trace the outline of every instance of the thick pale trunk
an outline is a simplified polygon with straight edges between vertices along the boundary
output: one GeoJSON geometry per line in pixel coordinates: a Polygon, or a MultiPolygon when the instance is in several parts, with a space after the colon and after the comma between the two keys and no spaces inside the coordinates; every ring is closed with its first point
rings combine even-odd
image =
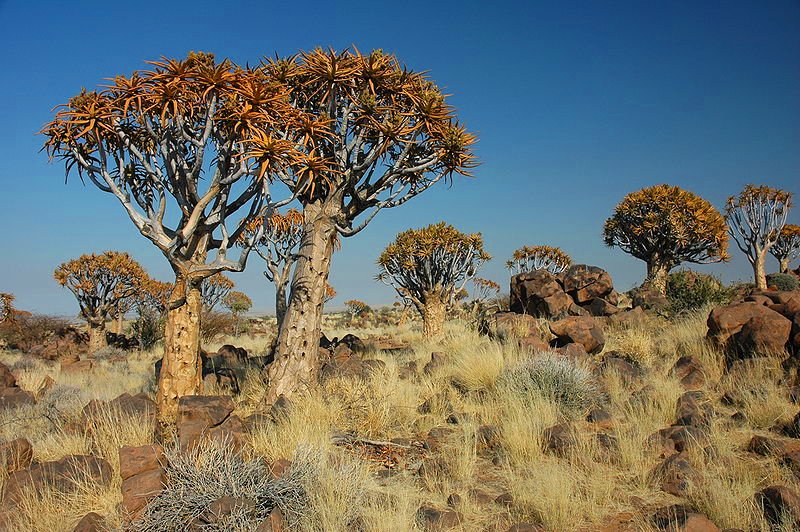
{"type": "Polygon", "coordinates": [[[282,281],[278,281],[276,284],[276,315],[277,327],[279,331],[282,327],[288,306],[286,288],[286,282],[282,281]]]}
{"type": "Polygon", "coordinates": [[[753,263],[754,279],[755,284],[757,289],[766,289],[767,287],[765,268],[765,257],[766,253],[759,253],[756,259],[753,263]]]}
{"type": "Polygon", "coordinates": [[[789,273],[789,264],[790,262],[788,257],[786,257],[779,260],[779,272],[782,273],[789,273]]]}
{"type": "Polygon", "coordinates": [[[200,361],[200,324],[202,304],[199,282],[187,283],[179,279],[176,283],[176,288],[171,298],[173,303],[183,300],[183,296],[185,292],[185,300],[182,305],[168,310],[167,314],[164,339],[164,354],[157,395],[157,404],[159,420],[164,425],[174,422],[176,417],[179,398],[188,395],[196,395],[202,393],[202,369],[200,361]]]}
{"type": "Polygon", "coordinates": [[[647,277],[646,284],[662,295],[666,295],[666,287],[668,275],[671,268],[669,266],[656,262],[647,263],[647,277]]]}
{"type": "Polygon", "coordinates": [[[124,317],[121,312],[117,311],[116,315],[113,318],[111,323],[112,327],[111,328],[111,332],[118,335],[121,335],[123,331],[123,323],[124,317]]]}
{"type": "Polygon", "coordinates": [[[409,307],[408,306],[404,306],[401,312],[398,322],[398,326],[400,326],[404,325],[408,318],[409,311],[409,307]]]}
{"type": "Polygon", "coordinates": [[[98,351],[106,347],[107,347],[105,324],[105,320],[101,319],[88,322],[88,331],[89,335],[88,352],[90,355],[94,355],[98,351]]]}
{"type": "Polygon", "coordinates": [[[426,338],[432,338],[441,334],[445,320],[447,307],[438,295],[428,295],[422,307],[423,329],[423,336],[426,338]]]}
{"type": "Polygon", "coordinates": [[[275,359],[268,370],[269,386],[265,401],[272,404],[282,395],[289,397],[298,390],[312,386],[316,381],[319,368],[319,342],[325,293],[325,285],[329,271],[336,233],[332,213],[326,211],[322,205],[310,204],[304,208],[304,233],[301,241],[292,281],[288,305],[276,340],[275,359]]]}

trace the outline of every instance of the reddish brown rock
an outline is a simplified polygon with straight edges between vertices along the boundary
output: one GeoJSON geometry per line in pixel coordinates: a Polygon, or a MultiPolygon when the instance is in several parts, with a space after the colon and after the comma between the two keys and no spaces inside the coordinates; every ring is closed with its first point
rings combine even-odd
{"type": "Polygon", "coordinates": [[[129,446],[123,446],[119,452],[122,499],[122,506],[127,517],[133,519],[140,515],[146,504],[161,492],[166,480],[165,467],[166,461],[161,445],[146,445],[137,447],[129,446]]]}
{"type": "Polygon", "coordinates": [[[795,525],[800,525],[800,497],[795,491],[788,487],[780,485],[774,485],[766,488],[755,495],[756,502],[763,512],[766,519],[772,524],[779,525],[784,517],[789,518],[795,525]]]}
{"type": "Polygon", "coordinates": [[[596,266],[582,265],[571,265],[562,275],[564,291],[571,295],[578,304],[586,303],[596,298],[602,298],[610,294],[613,290],[613,283],[610,275],[604,270],[596,266]]]}
{"type": "Polygon", "coordinates": [[[545,309],[542,303],[544,299],[564,292],[556,276],[546,270],[539,270],[533,272],[523,273],[513,276],[511,280],[510,299],[510,310],[514,313],[536,316],[544,315],[545,309]]]}
{"type": "Polygon", "coordinates": [[[32,394],[17,387],[0,389],[0,411],[34,405],[35,404],[35,400],[32,394]]]}
{"type": "Polygon", "coordinates": [[[668,532],[720,532],[719,528],[705,516],[683,505],[675,505],[662,508],[656,511],[652,519],[653,524],[659,529],[668,532]]]}
{"type": "Polygon", "coordinates": [[[224,444],[238,451],[242,447],[246,432],[246,427],[239,417],[231,414],[235,405],[229,396],[184,396],[179,401],[177,427],[179,447],[184,451],[191,449],[204,437],[224,444]]]}
{"type": "Polygon", "coordinates": [[[748,451],[764,456],[781,456],[793,453],[800,452],[800,440],[794,439],[770,437],[759,435],[754,435],[751,439],[747,447],[748,451]]]}
{"type": "Polygon", "coordinates": [[[707,337],[730,352],[749,352],[755,350],[761,352],[775,353],[783,351],[790,335],[792,322],[782,315],[756,302],[743,302],[715,308],[711,312],[707,320],[708,330],[707,337]]]}
{"type": "Polygon", "coordinates": [[[11,388],[17,386],[15,377],[13,374],[5,364],[0,363],[0,388],[11,388]]]}
{"type": "Polygon", "coordinates": [[[653,471],[652,475],[663,491],[678,497],[683,497],[687,496],[691,484],[697,480],[697,475],[689,460],[689,456],[685,451],[668,457],[653,471]]]}
{"type": "Polygon", "coordinates": [[[701,364],[696,358],[689,356],[681,356],[672,368],[672,374],[679,379],[685,390],[699,390],[705,385],[705,373],[701,364]]]}
{"type": "Polygon", "coordinates": [[[559,347],[572,342],[580,344],[583,346],[587,353],[592,354],[599,353],[604,348],[605,340],[601,326],[592,317],[572,316],[550,323],[550,330],[557,338],[554,346],[559,347]]]}
{"type": "Polygon", "coordinates": [[[420,521],[424,523],[426,529],[441,530],[448,529],[452,529],[460,526],[461,521],[461,517],[457,512],[450,510],[439,510],[431,506],[423,506],[419,508],[417,515],[420,521]]]}
{"type": "Polygon", "coordinates": [[[104,486],[110,486],[112,475],[111,465],[106,461],[97,457],[85,455],[71,455],[56,461],[35,464],[28,468],[11,473],[6,481],[2,502],[4,508],[18,504],[24,493],[42,494],[45,490],[53,489],[63,492],[73,492],[76,488],[75,478],[85,478],[104,486]]]}
{"type": "Polygon", "coordinates": [[[19,438],[0,445],[0,465],[9,473],[27,468],[31,465],[33,456],[33,450],[32,446],[28,440],[23,438],[19,438]]]}
{"type": "Polygon", "coordinates": [[[100,515],[94,512],[89,512],[80,520],[72,532],[103,532],[107,529],[104,518],[100,515]]]}

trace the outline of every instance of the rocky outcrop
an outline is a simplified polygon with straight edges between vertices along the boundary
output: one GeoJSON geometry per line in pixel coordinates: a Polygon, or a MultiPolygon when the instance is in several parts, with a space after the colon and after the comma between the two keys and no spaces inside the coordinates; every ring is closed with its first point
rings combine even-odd
{"type": "Polygon", "coordinates": [[[177,427],[179,448],[183,451],[191,450],[204,438],[214,440],[238,450],[243,446],[246,429],[240,418],[232,413],[235,405],[229,396],[201,396],[183,396],[179,401],[177,427]]]}

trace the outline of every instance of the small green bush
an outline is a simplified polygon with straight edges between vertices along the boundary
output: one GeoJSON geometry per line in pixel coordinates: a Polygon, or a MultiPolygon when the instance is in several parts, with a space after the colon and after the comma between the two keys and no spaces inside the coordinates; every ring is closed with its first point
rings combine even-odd
{"type": "Polygon", "coordinates": [[[690,270],[682,270],[670,274],[667,281],[666,297],[669,303],[668,312],[673,315],[678,315],[696,310],[708,305],[717,305],[729,303],[731,299],[731,291],[715,276],[701,273],[690,270]]]}
{"type": "Polygon", "coordinates": [[[793,275],[785,273],[775,273],[767,275],[766,279],[768,287],[774,288],[781,291],[789,291],[798,290],[800,287],[800,283],[797,278],[793,275]]]}
{"type": "Polygon", "coordinates": [[[601,394],[598,386],[589,369],[583,365],[565,356],[551,352],[542,352],[505,370],[498,379],[498,386],[519,394],[534,394],[550,400],[557,404],[563,413],[570,417],[580,416],[596,403],[601,394]]]}

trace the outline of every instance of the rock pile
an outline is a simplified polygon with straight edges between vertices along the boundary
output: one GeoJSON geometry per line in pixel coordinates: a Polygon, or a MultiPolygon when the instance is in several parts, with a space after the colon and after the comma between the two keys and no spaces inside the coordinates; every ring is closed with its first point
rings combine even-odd
{"type": "Polygon", "coordinates": [[[609,316],[620,312],[621,297],[614,289],[611,277],[606,271],[596,266],[582,265],[573,265],[564,272],[558,275],[542,270],[514,275],[511,280],[510,299],[510,310],[516,313],[555,319],[571,316],[609,316]]]}

